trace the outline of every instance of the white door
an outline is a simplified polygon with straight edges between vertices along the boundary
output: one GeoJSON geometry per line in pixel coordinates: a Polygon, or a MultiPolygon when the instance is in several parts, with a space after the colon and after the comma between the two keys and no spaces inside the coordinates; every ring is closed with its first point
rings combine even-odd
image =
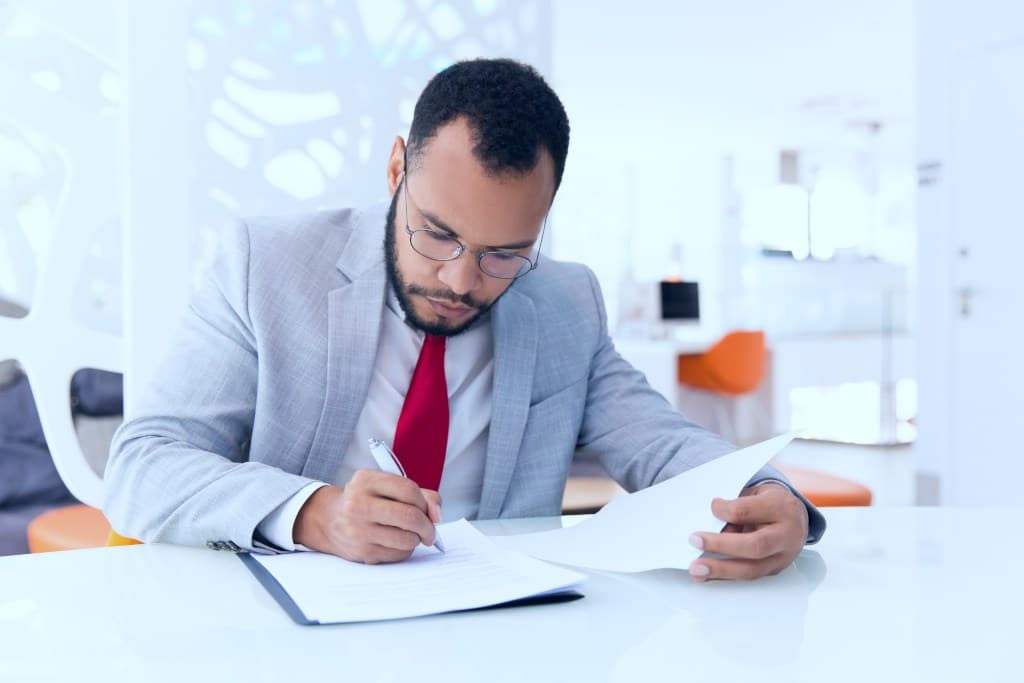
{"type": "MultiPolygon", "coordinates": [[[[951,460],[943,490],[946,503],[968,505],[1021,505],[1024,473],[1024,284],[1024,84],[1024,41],[966,53],[958,59],[954,74],[950,167],[952,198],[952,260],[950,309],[953,316],[950,408],[951,460]]],[[[942,240],[942,236],[922,233],[919,238],[942,240]]]]}

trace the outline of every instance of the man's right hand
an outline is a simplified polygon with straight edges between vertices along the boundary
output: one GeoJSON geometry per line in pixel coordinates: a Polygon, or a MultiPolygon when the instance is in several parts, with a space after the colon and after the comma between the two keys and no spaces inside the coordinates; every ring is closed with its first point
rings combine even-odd
{"type": "Polygon", "coordinates": [[[333,554],[349,560],[372,564],[405,560],[420,543],[431,546],[436,538],[434,524],[441,520],[441,499],[437,492],[420,488],[411,480],[392,474],[371,470],[358,470],[344,488],[325,486],[317,490],[300,509],[293,530],[294,541],[313,550],[333,554]]]}

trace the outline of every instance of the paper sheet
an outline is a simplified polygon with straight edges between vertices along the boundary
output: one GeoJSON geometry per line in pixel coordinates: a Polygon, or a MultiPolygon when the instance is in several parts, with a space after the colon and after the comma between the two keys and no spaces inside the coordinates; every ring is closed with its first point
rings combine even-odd
{"type": "Polygon", "coordinates": [[[686,568],[702,553],[689,544],[688,537],[695,531],[719,532],[724,524],[710,513],[712,498],[735,498],[753,475],[792,440],[793,434],[786,434],[754,445],[716,459],[646,489],[614,499],[594,516],[574,526],[550,531],[493,538],[505,547],[548,561],[581,567],[623,572],[635,572],[663,568],[686,568]]]}
{"type": "Polygon", "coordinates": [[[336,623],[403,618],[494,605],[521,598],[567,590],[581,583],[586,576],[502,549],[464,520],[437,526],[446,544],[446,553],[420,546],[407,561],[391,564],[367,565],[348,561],[331,555],[310,552],[253,557],[273,575],[308,619],[322,623],[336,623]]]}

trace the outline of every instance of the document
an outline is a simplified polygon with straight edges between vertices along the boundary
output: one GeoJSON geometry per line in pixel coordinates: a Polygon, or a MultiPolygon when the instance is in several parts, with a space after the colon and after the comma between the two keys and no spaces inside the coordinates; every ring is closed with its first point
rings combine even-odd
{"type": "Polygon", "coordinates": [[[530,599],[541,601],[558,601],[582,597],[573,590],[585,580],[585,575],[544,563],[501,547],[463,520],[437,526],[445,541],[446,553],[431,547],[419,546],[408,560],[399,563],[370,565],[352,562],[328,554],[305,552],[269,556],[239,555],[246,565],[295,621],[302,624],[323,624],[395,619],[500,605],[530,599]]]}
{"type": "Polygon", "coordinates": [[[725,524],[710,513],[712,498],[735,498],[753,475],[792,440],[793,434],[786,434],[737,451],[706,463],[646,489],[614,499],[592,517],[572,526],[556,530],[511,536],[493,537],[495,541],[510,549],[552,562],[586,568],[622,572],[636,572],[662,568],[686,568],[703,553],[689,545],[688,537],[695,531],[719,532],[725,524]]]}

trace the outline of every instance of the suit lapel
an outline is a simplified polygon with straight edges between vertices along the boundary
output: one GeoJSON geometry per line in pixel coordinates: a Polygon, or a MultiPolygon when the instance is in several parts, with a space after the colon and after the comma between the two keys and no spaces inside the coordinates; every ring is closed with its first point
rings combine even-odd
{"type": "Polygon", "coordinates": [[[386,270],[383,262],[382,233],[384,215],[372,210],[356,221],[350,238],[337,263],[338,268],[351,282],[328,293],[328,336],[326,392],[318,425],[302,475],[327,482],[333,481],[342,457],[350,441],[366,398],[379,342],[381,320],[387,283],[386,270]]]}
{"type": "Polygon", "coordinates": [[[496,517],[500,512],[509,488],[527,419],[530,405],[537,348],[537,321],[533,302],[526,296],[513,289],[508,292],[492,310],[492,325],[494,340],[494,375],[492,395],[492,410],[483,486],[478,518],[483,519],[496,517]]]}
{"type": "MultiPolygon", "coordinates": [[[[321,481],[333,481],[366,400],[379,342],[385,294],[388,286],[382,246],[385,215],[383,211],[369,211],[354,222],[350,238],[336,266],[350,282],[328,292],[328,335],[326,391],[317,429],[302,474],[321,481]]],[[[481,499],[478,517],[482,519],[496,517],[500,512],[511,482],[529,411],[538,342],[536,313],[532,300],[512,288],[492,310],[491,315],[494,343],[494,372],[491,419],[481,499]]]]}

